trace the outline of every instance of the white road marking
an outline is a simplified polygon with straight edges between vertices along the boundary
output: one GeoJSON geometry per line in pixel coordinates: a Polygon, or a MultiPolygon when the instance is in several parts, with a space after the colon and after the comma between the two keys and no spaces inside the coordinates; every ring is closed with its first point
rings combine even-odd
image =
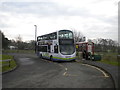
{"type": "Polygon", "coordinates": [[[64,66],[60,64],[58,65],[62,67],[65,69],[65,73],[64,71],[63,76],[79,76],[77,75],[72,75],[67,73],[68,70],[69,69],[64,66]]]}
{"type": "Polygon", "coordinates": [[[65,76],[67,72],[65,72],[64,71],[63,76],[65,76]]]}
{"type": "Polygon", "coordinates": [[[103,73],[104,77],[109,77],[105,72],[97,67],[90,65],[86,64],[82,64],[82,65],[89,66],[98,70],[103,73]]]}
{"type": "MultiPolygon", "coordinates": [[[[87,64],[81,64],[84,65],[89,66],[98,70],[101,72],[103,73],[101,74],[105,75],[103,77],[109,77],[105,72],[97,67],[87,64]]],[[[66,71],[69,69],[64,66],[60,64],[57,64],[60,66],[64,68],[65,68],[65,73],[64,71],[63,76],[79,76],[77,75],[73,75],[69,74],[68,75],[66,71]]],[[[45,60],[47,62],[51,63],[53,61],[49,61],[45,60]]],[[[77,59],[76,62],[78,62],[77,59]]],[[[53,63],[56,64],[58,63],[53,63]]],[[[101,77],[103,76],[99,76],[101,77]]]]}
{"type": "Polygon", "coordinates": [[[65,68],[66,71],[69,69],[65,68]]]}

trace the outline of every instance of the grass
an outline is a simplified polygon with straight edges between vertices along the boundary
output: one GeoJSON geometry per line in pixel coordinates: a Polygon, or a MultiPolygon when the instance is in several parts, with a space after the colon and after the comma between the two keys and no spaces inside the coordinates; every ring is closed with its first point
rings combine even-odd
{"type": "Polygon", "coordinates": [[[108,52],[110,53],[104,52],[98,52],[96,53],[102,56],[102,60],[114,61],[118,61],[117,58],[118,53],[108,52]]]}
{"type": "MultiPolygon", "coordinates": [[[[97,52],[94,54],[98,55],[101,55],[102,59],[103,60],[97,61],[100,62],[113,65],[116,66],[120,66],[120,57],[117,57],[118,53],[116,52],[117,53],[109,52],[97,52]]],[[[82,59],[82,57],[80,53],[79,56],[77,51],[77,57],[76,55],[77,59],[82,59]]]]}
{"type": "Polygon", "coordinates": [[[0,62],[0,66],[2,66],[2,71],[1,69],[0,72],[3,72],[8,71],[12,69],[16,66],[16,62],[14,61],[13,56],[8,55],[0,55],[0,58],[2,56],[2,62],[0,62]],[[10,64],[10,68],[9,65],[5,66],[3,66],[2,65],[10,63],[8,62],[3,62],[3,60],[7,60],[5,59],[11,59],[10,64]]]}
{"type": "Polygon", "coordinates": [[[98,62],[100,62],[113,65],[116,66],[120,66],[120,62],[118,58],[117,57],[118,53],[108,52],[98,52],[97,54],[101,55],[102,56],[102,60],[100,61],[98,62]]]}
{"type": "MultiPolygon", "coordinates": [[[[2,62],[4,61],[0,62],[0,67],[1,67],[0,69],[0,72],[4,72],[12,69],[16,66],[16,63],[13,59],[13,56],[7,55],[0,55],[0,60],[12,59],[10,62],[10,63],[10,68],[8,64],[8,66],[3,66],[3,68],[2,65],[3,64],[9,63],[9,62],[2,62]]],[[[21,53],[32,54],[33,53],[34,55],[35,51],[33,50],[3,50],[2,53],[21,53]]]]}
{"type": "Polygon", "coordinates": [[[120,66],[120,62],[114,61],[101,60],[102,61],[98,61],[100,62],[113,65],[116,66],[120,66]]]}

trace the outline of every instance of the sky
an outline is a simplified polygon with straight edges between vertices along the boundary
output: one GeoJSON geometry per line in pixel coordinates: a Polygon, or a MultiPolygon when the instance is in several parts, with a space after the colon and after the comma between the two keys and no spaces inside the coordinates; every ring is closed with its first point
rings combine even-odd
{"type": "Polygon", "coordinates": [[[118,4],[119,0],[0,0],[0,30],[5,33],[3,34],[10,39],[14,39],[20,35],[21,36],[23,41],[25,41],[34,40],[35,36],[35,26],[33,25],[37,25],[37,36],[38,36],[50,33],[55,31],[64,29],[75,30],[82,33],[87,39],[94,39],[99,38],[112,39],[118,41],[118,4]]]}

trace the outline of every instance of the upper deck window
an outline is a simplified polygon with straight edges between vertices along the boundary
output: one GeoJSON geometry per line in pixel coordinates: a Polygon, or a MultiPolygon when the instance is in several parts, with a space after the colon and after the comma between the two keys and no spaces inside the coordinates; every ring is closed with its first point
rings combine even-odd
{"type": "Polygon", "coordinates": [[[68,30],[62,30],[60,31],[59,32],[59,38],[62,39],[73,39],[73,32],[68,30]]]}
{"type": "Polygon", "coordinates": [[[38,41],[42,40],[43,37],[38,36],[37,38],[37,42],[38,41]]]}
{"type": "Polygon", "coordinates": [[[37,41],[44,40],[52,40],[57,39],[57,32],[53,32],[55,33],[52,33],[40,36],[37,37],[37,41]]]}
{"type": "Polygon", "coordinates": [[[49,38],[50,40],[55,39],[57,39],[57,32],[55,32],[50,34],[49,33],[49,38]]]}

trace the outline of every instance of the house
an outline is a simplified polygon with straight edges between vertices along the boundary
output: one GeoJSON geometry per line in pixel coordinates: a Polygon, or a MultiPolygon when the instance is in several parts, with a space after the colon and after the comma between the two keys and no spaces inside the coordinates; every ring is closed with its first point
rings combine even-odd
{"type": "Polygon", "coordinates": [[[18,48],[15,46],[8,46],[10,50],[14,50],[18,48]]]}

